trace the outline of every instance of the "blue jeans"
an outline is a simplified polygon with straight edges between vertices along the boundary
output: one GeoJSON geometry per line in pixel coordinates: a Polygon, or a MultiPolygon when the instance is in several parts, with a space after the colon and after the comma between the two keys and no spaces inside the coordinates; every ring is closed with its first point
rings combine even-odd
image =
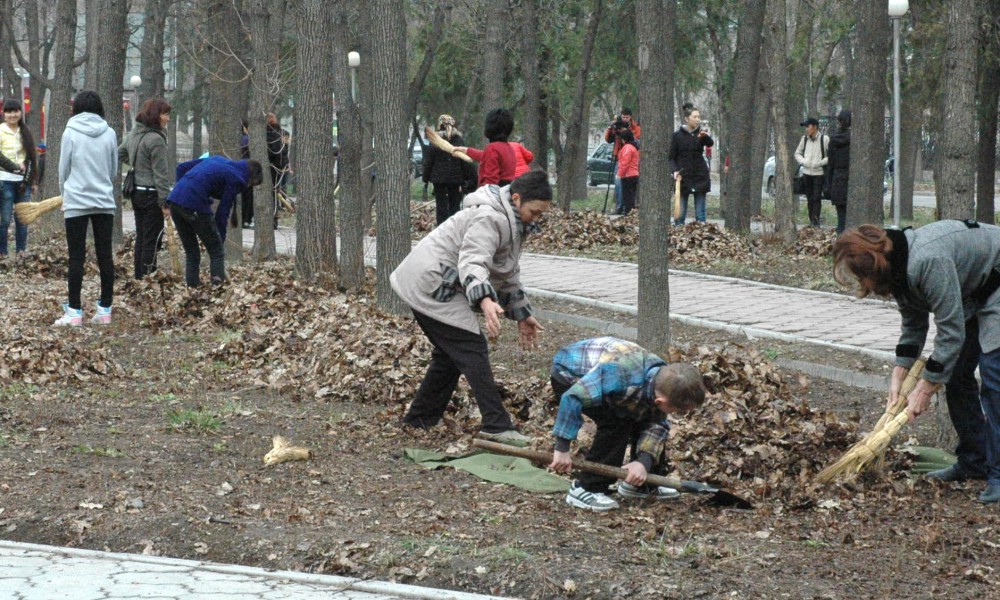
{"type": "MultiPolygon", "coordinates": [[[[24,194],[19,193],[21,182],[11,181],[2,181],[2,198],[0,198],[0,256],[8,256],[8,232],[13,213],[13,206],[17,203],[30,201],[31,192],[30,187],[25,188],[24,194]]],[[[15,246],[17,253],[26,250],[28,234],[28,226],[20,223],[15,214],[15,246]]]]}
{"type": "Polygon", "coordinates": [[[966,323],[966,338],[951,378],[947,383],[945,394],[950,417],[960,440],[955,450],[960,470],[970,477],[986,477],[990,485],[1000,485],[1000,348],[984,354],[980,351],[978,319],[973,318],[966,323]],[[977,384],[974,374],[977,364],[980,370],[981,388],[977,384]]]}
{"type": "Polygon", "coordinates": [[[685,223],[688,206],[688,202],[689,196],[693,193],[694,197],[695,205],[696,220],[703,223],[706,222],[706,193],[693,192],[686,192],[682,191],[681,202],[681,214],[679,219],[674,222],[675,225],[682,225],[685,223]]]}
{"type": "Polygon", "coordinates": [[[615,214],[623,214],[623,199],[622,190],[621,179],[617,174],[614,178],[615,200],[615,214]]]}

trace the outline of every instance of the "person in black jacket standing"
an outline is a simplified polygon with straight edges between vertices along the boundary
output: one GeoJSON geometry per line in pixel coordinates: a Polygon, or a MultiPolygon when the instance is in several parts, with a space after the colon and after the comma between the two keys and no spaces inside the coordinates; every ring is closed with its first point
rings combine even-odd
{"type": "Polygon", "coordinates": [[[706,197],[711,187],[710,175],[704,156],[704,149],[714,145],[714,140],[701,126],[700,111],[689,102],[683,105],[684,122],[673,135],[669,159],[670,166],[674,179],[681,178],[681,189],[682,205],[680,218],[675,221],[673,225],[683,225],[686,218],[689,196],[693,193],[695,202],[696,220],[700,222],[706,222],[706,197]]]}
{"type": "Polygon", "coordinates": [[[847,196],[849,175],[851,128],[851,110],[841,110],[837,117],[839,128],[838,132],[829,138],[829,147],[828,164],[831,171],[830,196],[831,201],[837,212],[838,221],[836,231],[838,235],[845,230],[847,196]]]}
{"type": "MultiPolygon", "coordinates": [[[[430,144],[424,154],[422,181],[433,184],[436,207],[436,221],[439,226],[451,216],[457,213],[461,208],[464,192],[475,186],[475,175],[470,173],[473,166],[430,144]]],[[[455,118],[443,113],[438,120],[437,130],[440,137],[456,147],[465,146],[461,132],[455,127],[455,118]]]]}

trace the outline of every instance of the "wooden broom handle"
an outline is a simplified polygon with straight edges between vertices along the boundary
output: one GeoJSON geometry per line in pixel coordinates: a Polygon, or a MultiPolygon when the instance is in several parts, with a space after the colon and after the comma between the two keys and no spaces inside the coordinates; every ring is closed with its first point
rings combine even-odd
{"type": "MultiPolygon", "coordinates": [[[[473,446],[492,452],[524,458],[540,464],[550,464],[552,457],[551,453],[542,452],[479,439],[473,439],[473,446]]],[[[628,473],[625,469],[576,458],[572,458],[573,467],[579,470],[613,478],[624,479],[628,473]]],[[[682,480],[648,473],[646,480],[647,484],[662,486],[681,491],[689,489],[682,480]]]]}

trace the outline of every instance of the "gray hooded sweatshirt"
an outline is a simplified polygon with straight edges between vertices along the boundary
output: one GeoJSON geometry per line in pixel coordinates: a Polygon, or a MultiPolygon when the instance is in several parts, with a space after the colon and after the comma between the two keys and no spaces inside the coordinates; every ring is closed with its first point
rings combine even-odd
{"type": "Polygon", "coordinates": [[[396,294],[413,309],[438,321],[474,333],[480,333],[478,316],[479,304],[488,295],[503,307],[507,318],[520,321],[531,315],[531,307],[519,281],[519,260],[525,233],[521,233],[517,214],[510,202],[511,194],[508,186],[487,185],[466,196],[463,209],[448,219],[422,239],[390,276],[390,283],[396,294]]]}
{"type": "Polygon", "coordinates": [[[69,120],[63,134],[60,148],[59,177],[63,201],[64,218],[69,218],[102,213],[114,214],[116,207],[113,181],[118,169],[116,134],[103,118],[93,113],[85,112],[74,116],[69,120]]]}

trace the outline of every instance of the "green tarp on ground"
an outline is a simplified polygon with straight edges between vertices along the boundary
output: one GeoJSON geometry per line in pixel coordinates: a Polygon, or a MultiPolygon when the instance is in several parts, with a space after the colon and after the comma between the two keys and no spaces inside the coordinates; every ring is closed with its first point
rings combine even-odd
{"type": "Polygon", "coordinates": [[[436,469],[442,467],[449,467],[468,472],[487,481],[511,485],[534,493],[565,493],[569,487],[569,482],[565,479],[534,466],[531,462],[523,458],[504,456],[487,453],[479,453],[458,457],[450,457],[443,453],[414,448],[407,448],[403,451],[406,458],[428,469],[436,469]]]}

